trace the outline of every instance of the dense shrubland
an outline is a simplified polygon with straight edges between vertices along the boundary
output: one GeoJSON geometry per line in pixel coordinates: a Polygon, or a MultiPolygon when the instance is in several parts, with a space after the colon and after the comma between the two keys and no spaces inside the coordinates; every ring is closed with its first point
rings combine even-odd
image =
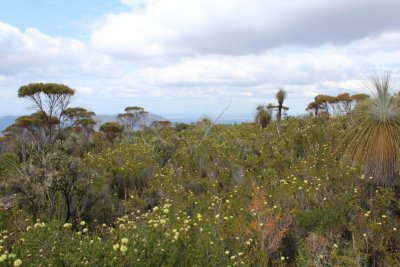
{"type": "Polygon", "coordinates": [[[350,138],[342,138],[354,128],[353,115],[330,116],[283,117],[279,120],[270,120],[262,127],[254,122],[235,125],[211,125],[210,120],[203,120],[194,125],[179,125],[175,128],[160,122],[156,127],[130,132],[115,130],[115,138],[103,128],[103,132],[74,130],[41,149],[30,149],[27,157],[22,158],[12,152],[19,149],[14,145],[3,146],[4,153],[0,154],[0,178],[3,197],[13,196],[13,208],[0,210],[0,264],[9,265],[39,266],[293,266],[396,266],[400,260],[399,246],[400,208],[398,183],[383,188],[377,178],[364,175],[368,161],[353,161],[341,154],[349,154],[350,138]]]}

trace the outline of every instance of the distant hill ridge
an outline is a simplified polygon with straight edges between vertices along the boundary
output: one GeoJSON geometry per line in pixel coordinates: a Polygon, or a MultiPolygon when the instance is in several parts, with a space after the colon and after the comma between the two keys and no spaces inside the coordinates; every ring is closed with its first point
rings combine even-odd
{"type": "MultiPolygon", "coordinates": [[[[98,130],[99,129],[101,124],[108,122],[114,122],[118,121],[117,116],[118,115],[97,115],[93,117],[98,122],[94,129],[98,130]]],[[[8,126],[12,125],[19,116],[2,116],[4,117],[0,117],[0,134],[1,136],[1,132],[5,130],[8,126]]],[[[167,119],[161,116],[155,114],[149,113],[147,117],[146,125],[149,126],[152,122],[157,121],[163,121],[167,120],[167,119]]]]}

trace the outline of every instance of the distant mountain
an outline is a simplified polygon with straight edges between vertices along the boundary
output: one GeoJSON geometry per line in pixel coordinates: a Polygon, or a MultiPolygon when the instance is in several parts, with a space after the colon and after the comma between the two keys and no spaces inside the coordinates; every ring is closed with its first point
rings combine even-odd
{"type": "Polygon", "coordinates": [[[16,118],[18,118],[18,116],[3,116],[5,117],[0,117],[0,136],[2,131],[3,131],[9,126],[15,122],[16,118]]]}
{"type": "MultiPolygon", "coordinates": [[[[117,115],[98,115],[93,118],[98,122],[95,127],[97,131],[99,129],[101,124],[108,122],[116,122],[117,120],[117,115]]],[[[1,132],[3,131],[9,126],[14,123],[18,116],[3,116],[5,117],[0,117],[0,136],[2,135],[1,132]]],[[[161,121],[168,120],[165,118],[155,114],[149,113],[147,119],[146,125],[148,126],[154,121],[161,121]]]]}

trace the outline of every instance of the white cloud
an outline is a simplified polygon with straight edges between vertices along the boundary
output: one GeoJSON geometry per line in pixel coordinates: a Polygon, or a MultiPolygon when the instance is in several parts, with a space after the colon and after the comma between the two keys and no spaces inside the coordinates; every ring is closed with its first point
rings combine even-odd
{"type": "MultiPolygon", "coordinates": [[[[325,44],[345,44],[358,39],[378,35],[389,29],[400,29],[400,24],[397,12],[400,8],[400,2],[395,0],[385,0],[381,1],[369,0],[329,0],[325,1],[311,0],[290,0],[286,1],[270,0],[192,0],[188,1],[174,0],[156,0],[148,2],[144,9],[134,9],[130,12],[109,15],[100,27],[92,33],[92,46],[100,50],[121,57],[135,58],[169,56],[173,54],[189,55],[202,54],[252,54],[276,47],[298,45],[314,47],[325,44]]],[[[135,4],[137,0],[133,1],[125,0],[125,4],[135,4]]]]}
{"type": "Polygon", "coordinates": [[[37,29],[32,28],[21,30],[9,24],[0,23],[0,114],[25,112],[20,101],[16,97],[16,90],[23,84],[38,81],[64,83],[79,90],[73,104],[93,109],[98,113],[118,113],[127,105],[141,105],[151,111],[162,114],[220,112],[231,99],[231,113],[253,114],[255,105],[273,101],[277,87],[282,86],[288,91],[288,103],[292,114],[300,113],[316,94],[337,94],[345,91],[360,92],[364,89],[357,81],[373,68],[386,67],[400,70],[400,22],[395,14],[400,2],[392,0],[377,1],[367,0],[344,1],[290,0],[286,1],[270,0],[181,0],[120,0],[132,8],[131,12],[107,14],[98,20],[92,30],[90,40],[86,42],[58,37],[51,37],[37,29]]]}

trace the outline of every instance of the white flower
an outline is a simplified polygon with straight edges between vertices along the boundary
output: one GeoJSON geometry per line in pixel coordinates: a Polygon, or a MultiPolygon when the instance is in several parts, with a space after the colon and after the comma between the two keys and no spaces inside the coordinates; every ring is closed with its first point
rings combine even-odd
{"type": "Polygon", "coordinates": [[[14,262],[13,266],[16,266],[14,267],[19,266],[22,264],[22,260],[20,259],[16,259],[14,262]]]}
{"type": "Polygon", "coordinates": [[[7,255],[6,254],[2,254],[0,257],[0,262],[2,262],[6,260],[7,259],[7,255]]]}
{"type": "Polygon", "coordinates": [[[123,244],[120,248],[120,250],[123,254],[124,253],[127,251],[127,247],[124,245],[123,244]]]}

